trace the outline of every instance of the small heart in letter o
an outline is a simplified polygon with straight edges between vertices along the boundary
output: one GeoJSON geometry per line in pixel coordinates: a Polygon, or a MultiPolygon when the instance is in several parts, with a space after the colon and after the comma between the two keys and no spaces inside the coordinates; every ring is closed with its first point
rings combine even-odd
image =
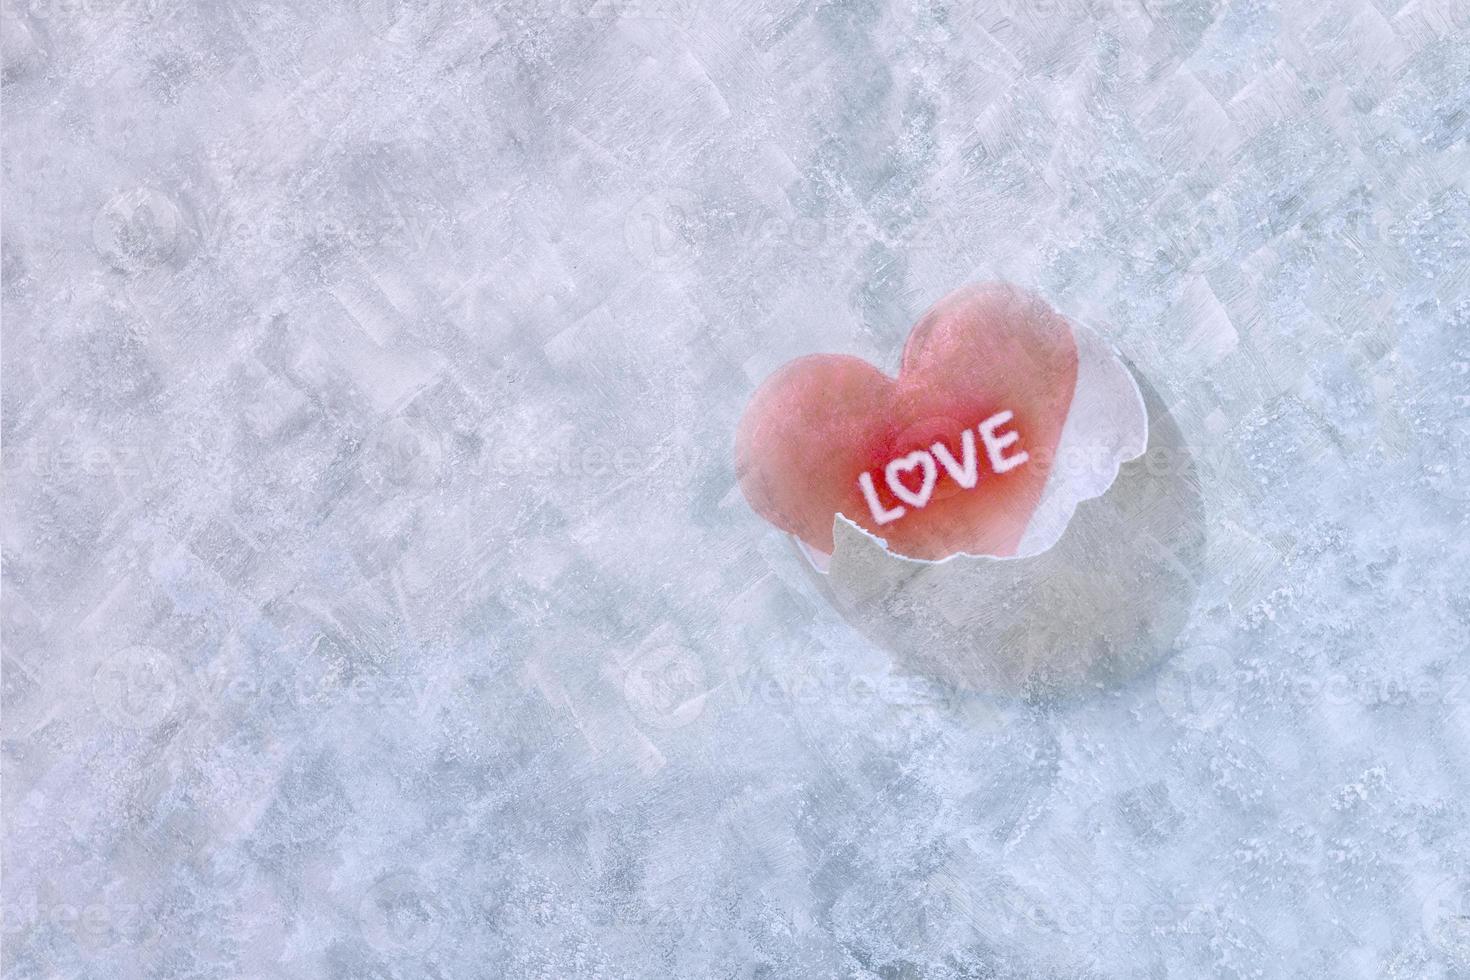
{"type": "Polygon", "coordinates": [[[932,495],[937,477],[937,468],[933,457],[928,451],[916,450],[887,464],[885,471],[887,484],[896,497],[913,507],[923,508],[932,495]],[[917,469],[922,469],[922,481],[918,492],[909,489],[903,482],[903,477],[917,469]]]}

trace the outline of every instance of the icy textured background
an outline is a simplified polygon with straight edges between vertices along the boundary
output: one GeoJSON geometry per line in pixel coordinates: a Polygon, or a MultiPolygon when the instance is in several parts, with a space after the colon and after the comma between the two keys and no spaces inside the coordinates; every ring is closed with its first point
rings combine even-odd
{"type": "Polygon", "coordinates": [[[284,0],[6,0],[4,19],[4,969],[8,977],[1470,977],[1470,551],[1466,543],[1470,298],[1470,6],[1463,0],[1204,3],[1193,0],[753,0],[701,7],[679,0],[318,4],[284,0]],[[1163,393],[1201,457],[1211,548],[1182,650],[1164,671],[1063,703],[965,697],[902,675],[817,598],[786,546],[739,498],[728,452],[735,419],[759,380],[786,357],[816,351],[854,352],[890,369],[915,314],[955,284],[1001,275],[1106,328],[1163,393]]]}

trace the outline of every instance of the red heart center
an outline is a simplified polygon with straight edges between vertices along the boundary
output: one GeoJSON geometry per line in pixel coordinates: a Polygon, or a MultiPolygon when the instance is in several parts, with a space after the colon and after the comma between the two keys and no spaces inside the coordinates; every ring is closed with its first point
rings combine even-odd
{"type": "MultiPolygon", "coordinates": [[[[901,461],[896,465],[899,475],[899,480],[906,482],[908,473],[917,473],[918,486],[922,488],[926,480],[925,471],[921,469],[919,459],[915,458],[911,460],[901,461]]],[[[920,489],[916,488],[911,492],[916,496],[920,493],[920,489]]]]}
{"type": "Polygon", "coordinates": [[[832,521],[838,512],[886,541],[895,553],[934,561],[958,553],[1012,555],[1041,496],[1072,399],[1077,373],[1077,351],[1069,323],[1038,298],[1002,283],[958,289],[931,308],[912,329],[896,380],[861,359],[840,355],[811,355],[785,364],[760,387],[743,416],[736,438],[736,471],[746,499],[764,518],[826,554],[833,550],[832,521]]]}

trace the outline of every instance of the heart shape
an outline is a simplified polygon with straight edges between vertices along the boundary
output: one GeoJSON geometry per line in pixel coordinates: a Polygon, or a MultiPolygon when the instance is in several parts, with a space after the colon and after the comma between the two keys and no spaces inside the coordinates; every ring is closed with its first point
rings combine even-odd
{"type": "Polygon", "coordinates": [[[1077,382],[1078,354],[1070,323],[1041,299],[1006,283],[965,286],[942,299],[923,315],[909,334],[897,378],[890,378],[865,361],[846,355],[811,355],[786,363],[761,385],[742,417],[736,437],[736,471],[743,493],[757,513],[822,553],[833,552],[833,518],[839,513],[885,541],[896,554],[933,561],[958,554],[1013,555],[1043,492],[1077,382]],[[923,479],[916,491],[911,487],[915,470],[923,479]]]}
{"type": "Polygon", "coordinates": [[[906,503],[916,508],[924,507],[932,495],[938,474],[933,456],[922,450],[916,450],[903,457],[890,461],[885,468],[885,480],[893,494],[906,503]],[[903,476],[917,469],[922,471],[921,484],[919,491],[911,491],[903,482],[903,476]]]}

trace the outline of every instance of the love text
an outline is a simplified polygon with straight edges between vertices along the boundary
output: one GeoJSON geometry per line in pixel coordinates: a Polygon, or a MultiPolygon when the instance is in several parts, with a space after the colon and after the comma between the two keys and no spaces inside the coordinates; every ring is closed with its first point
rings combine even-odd
{"type": "Polygon", "coordinates": [[[991,471],[998,475],[1015,469],[1029,461],[1029,453],[1019,448],[1020,434],[1013,430],[1001,431],[1015,416],[1011,410],[1003,410],[988,417],[972,429],[966,428],[960,433],[960,458],[942,441],[936,441],[927,449],[918,449],[890,461],[883,470],[884,481],[892,494],[901,503],[889,508],[879,498],[872,474],[864,471],[858,478],[858,483],[875,522],[881,526],[901,518],[909,511],[904,505],[917,509],[925,507],[931,500],[942,468],[947,476],[963,489],[973,489],[982,477],[974,439],[978,435],[991,471]]]}

